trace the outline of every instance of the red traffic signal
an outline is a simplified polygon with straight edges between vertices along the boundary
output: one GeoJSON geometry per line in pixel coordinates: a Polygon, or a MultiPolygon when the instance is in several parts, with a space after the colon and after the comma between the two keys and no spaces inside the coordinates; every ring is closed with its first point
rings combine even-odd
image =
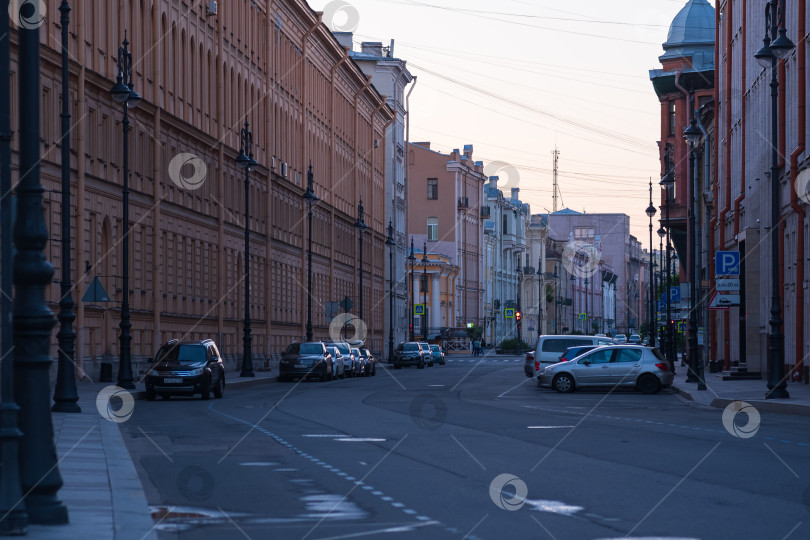
{"type": "Polygon", "coordinates": [[[516,311],[515,313],[515,317],[517,321],[520,321],[521,319],[521,313],[520,311],[516,311]]]}

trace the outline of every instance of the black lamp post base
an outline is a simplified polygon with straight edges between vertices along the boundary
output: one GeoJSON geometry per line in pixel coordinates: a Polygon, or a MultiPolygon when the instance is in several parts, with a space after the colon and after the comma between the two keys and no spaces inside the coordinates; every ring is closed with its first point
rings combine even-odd
{"type": "Polygon", "coordinates": [[[53,412],[76,413],[80,413],[81,409],[76,402],[69,401],[63,402],[56,402],[53,406],[51,410],[53,412]]]}
{"type": "Polygon", "coordinates": [[[765,395],[765,399],[785,399],[790,397],[788,391],[783,388],[776,387],[768,390],[765,395]]]}
{"type": "Polygon", "coordinates": [[[68,510],[66,506],[53,495],[37,495],[31,494],[25,497],[26,507],[30,524],[53,525],[69,524],[68,510]]]}
{"type": "Polygon", "coordinates": [[[26,511],[16,509],[9,512],[6,516],[0,523],[0,535],[7,536],[22,536],[27,535],[27,531],[28,521],[26,511]]]}

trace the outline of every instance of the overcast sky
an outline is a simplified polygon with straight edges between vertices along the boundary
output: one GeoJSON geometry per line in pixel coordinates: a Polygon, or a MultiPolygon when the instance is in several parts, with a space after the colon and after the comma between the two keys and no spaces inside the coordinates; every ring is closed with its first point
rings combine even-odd
{"type": "MultiPolygon", "coordinates": [[[[445,152],[473,143],[475,159],[485,163],[502,162],[515,166],[519,174],[506,187],[517,186],[535,214],[552,210],[552,151],[559,149],[559,209],[566,207],[577,211],[626,213],[631,219],[631,232],[648,248],[648,218],[644,212],[649,202],[648,180],[653,177],[654,201],[660,200],[659,167],[656,143],[660,135],[659,105],[647,72],[660,67],[659,58],[672,19],[687,2],[683,0],[581,0],[572,3],[533,0],[309,0],[312,8],[325,11],[324,22],[333,29],[354,31],[355,51],[361,41],[395,41],[395,56],[405,60],[418,81],[411,97],[411,141],[430,141],[434,149],[445,152]]],[[[507,173],[499,173],[503,185],[507,173]]]]}

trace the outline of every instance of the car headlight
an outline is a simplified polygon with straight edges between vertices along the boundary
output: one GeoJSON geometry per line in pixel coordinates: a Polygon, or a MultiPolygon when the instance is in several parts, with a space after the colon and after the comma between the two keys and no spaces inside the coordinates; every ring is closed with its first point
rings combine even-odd
{"type": "Polygon", "coordinates": [[[156,370],[151,370],[150,372],[149,370],[149,375],[152,376],[160,376],[159,372],[156,370]]]}
{"type": "Polygon", "coordinates": [[[193,376],[192,377],[201,375],[203,372],[203,368],[198,368],[193,370],[192,369],[189,373],[189,376],[193,376]]]}

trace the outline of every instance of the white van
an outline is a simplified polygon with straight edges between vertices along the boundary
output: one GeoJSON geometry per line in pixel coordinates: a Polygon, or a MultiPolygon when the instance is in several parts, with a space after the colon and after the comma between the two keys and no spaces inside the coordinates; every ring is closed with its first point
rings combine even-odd
{"type": "Polygon", "coordinates": [[[615,340],[607,337],[597,336],[575,335],[542,335],[538,339],[535,349],[535,361],[538,362],[541,370],[547,365],[553,364],[558,362],[561,355],[568,347],[594,345],[598,346],[616,344],[615,340]]]}

